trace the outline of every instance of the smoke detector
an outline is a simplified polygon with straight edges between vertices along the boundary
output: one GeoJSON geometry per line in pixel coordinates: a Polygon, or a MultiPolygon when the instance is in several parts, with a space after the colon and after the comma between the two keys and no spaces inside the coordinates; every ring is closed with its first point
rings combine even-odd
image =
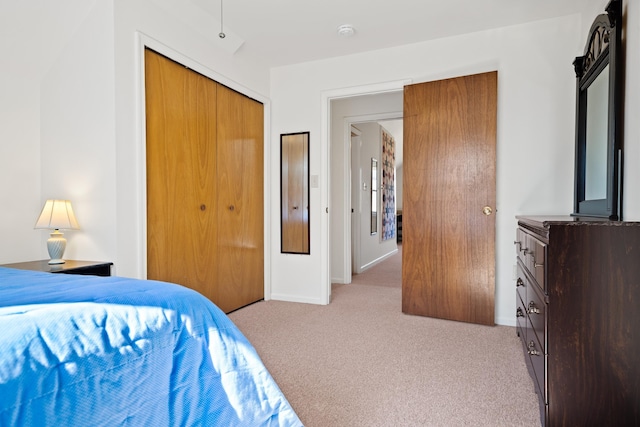
{"type": "Polygon", "coordinates": [[[340,36],[345,37],[350,37],[354,35],[355,34],[355,30],[352,25],[346,24],[338,27],[337,31],[340,36]]]}

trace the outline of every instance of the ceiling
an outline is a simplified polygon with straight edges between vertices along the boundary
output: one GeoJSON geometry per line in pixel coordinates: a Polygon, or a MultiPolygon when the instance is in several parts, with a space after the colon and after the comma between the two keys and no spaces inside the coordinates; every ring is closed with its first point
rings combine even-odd
{"type": "Polygon", "coordinates": [[[190,26],[215,40],[216,44],[224,46],[235,55],[249,55],[260,60],[268,67],[274,67],[396,46],[562,16],[581,12],[585,6],[585,0],[354,0],[223,0],[223,28],[228,37],[221,39],[217,36],[220,31],[220,0],[152,0],[157,4],[172,9],[173,17],[191,9],[183,18],[191,17],[190,26]],[[350,23],[357,30],[354,36],[347,38],[337,35],[337,26],[350,23]]]}

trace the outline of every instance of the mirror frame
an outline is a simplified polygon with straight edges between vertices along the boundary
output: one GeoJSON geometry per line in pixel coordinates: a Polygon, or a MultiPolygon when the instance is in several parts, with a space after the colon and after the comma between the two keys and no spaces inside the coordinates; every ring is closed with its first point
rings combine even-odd
{"type": "Polygon", "coordinates": [[[376,158],[371,158],[371,183],[370,187],[371,199],[370,210],[371,218],[370,231],[370,235],[376,235],[378,231],[378,200],[379,196],[378,187],[378,162],[376,158]]]}
{"type": "Polygon", "coordinates": [[[574,216],[587,216],[607,218],[613,220],[621,220],[622,208],[622,142],[623,128],[622,124],[623,110],[623,63],[621,39],[622,5],[620,0],[611,0],[606,8],[606,13],[597,16],[590,29],[583,56],[577,57],[573,63],[576,75],[576,132],[574,198],[574,216]],[[606,195],[605,199],[587,200],[585,196],[587,136],[587,111],[588,107],[587,90],[600,74],[609,65],[607,123],[606,195]]]}
{"type": "Polygon", "coordinates": [[[280,220],[281,242],[281,253],[292,254],[310,255],[310,169],[309,165],[310,147],[310,132],[280,134],[280,181],[281,216],[280,220]],[[289,157],[289,152],[284,147],[289,144],[301,144],[296,151],[299,156],[289,157]]]}

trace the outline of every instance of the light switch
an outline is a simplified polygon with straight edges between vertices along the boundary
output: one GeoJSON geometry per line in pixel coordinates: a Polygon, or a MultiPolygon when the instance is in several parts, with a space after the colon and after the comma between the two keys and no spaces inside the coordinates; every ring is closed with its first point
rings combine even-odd
{"type": "Polygon", "coordinates": [[[318,177],[318,175],[311,175],[310,178],[310,186],[313,188],[318,188],[319,184],[318,177]]]}

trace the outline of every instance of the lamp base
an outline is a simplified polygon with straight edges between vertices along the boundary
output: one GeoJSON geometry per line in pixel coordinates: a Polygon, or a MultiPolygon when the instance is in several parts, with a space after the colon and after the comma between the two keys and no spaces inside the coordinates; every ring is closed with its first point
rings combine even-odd
{"type": "Polygon", "coordinates": [[[47,263],[51,265],[56,264],[62,264],[66,262],[61,258],[66,248],[66,240],[63,236],[63,233],[56,229],[54,232],[50,233],[50,237],[47,241],[47,247],[50,258],[52,259],[47,263]]]}

